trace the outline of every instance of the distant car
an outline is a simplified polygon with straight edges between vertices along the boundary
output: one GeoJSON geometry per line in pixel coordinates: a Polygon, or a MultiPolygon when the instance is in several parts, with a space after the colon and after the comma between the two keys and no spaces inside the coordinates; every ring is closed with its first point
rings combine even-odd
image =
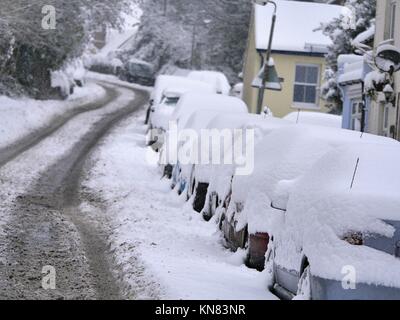
{"type": "Polygon", "coordinates": [[[150,104],[147,112],[146,121],[153,136],[149,137],[148,143],[154,146],[156,150],[159,150],[162,145],[164,139],[163,137],[166,131],[168,130],[169,122],[180,100],[181,96],[188,92],[209,94],[213,93],[213,88],[209,85],[205,83],[188,79],[184,77],[176,76],[161,75],[157,77],[154,89],[151,95],[150,104]]]}
{"type": "Polygon", "coordinates": [[[212,71],[193,71],[189,73],[187,77],[190,79],[200,81],[207,83],[211,85],[215,88],[215,92],[218,94],[226,95],[230,95],[231,87],[227,78],[222,72],[212,71]]]}
{"type": "Polygon", "coordinates": [[[153,65],[144,61],[135,59],[130,59],[125,65],[124,70],[119,72],[121,73],[120,77],[127,80],[129,82],[147,86],[153,86],[155,82],[156,74],[155,69],[153,65]]]}
{"type": "Polygon", "coordinates": [[[296,182],[296,180],[310,170],[314,164],[322,158],[326,153],[345,145],[356,145],[369,142],[386,143],[386,138],[365,134],[361,140],[359,133],[353,131],[324,127],[300,125],[293,125],[278,129],[265,136],[255,147],[255,169],[252,175],[234,177],[232,184],[232,192],[229,205],[223,217],[221,227],[228,246],[234,250],[241,248],[249,248],[248,265],[259,270],[264,270],[265,256],[269,241],[285,216],[287,198],[296,182]]]}
{"type": "Polygon", "coordinates": [[[168,123],[175,108],[178,103],[180,98],[184,91],[183,89],[175,89],[171,88],[165,90],[161,99],[161,102],[157,105],[150,107],[150,117],[149,124],[151,128],[149,140],[148,144],[152,146],[155,150],[159,150],[162,146],[164,142],[164,135],[168,128],[168,123]]]}
{"type": "Polygon", "coordinates": [[[392,145],[359,144],[345,147],[334,150],[323,157],[297,182],[288,199],[283,227],[275,233],[268,252],[267,266],[270,286],[276,294],[283,298],[323,300],[400,300],[400,172],[397,167],[400,162],[400,149],[397,143],[392,145]]]}
{"type": "MultiPolygon", "coordinates": [[[[189,92],[182,96],[171,118],[173,120],[178,124],[178,130],[189,129],[195,130],[208,129],[207,124],[213,117],[219,115],[243,114],[248,114],[248,109],[244,102],[237,98],[224,96],[216,94],[204,94],[189,92]]],[[[190,166],[190,170],[186,170],[182,171],[182,166],[178,163],[173,174],[173,186],[179,182],[183,188],[190,183],[193,183],[190,176],[191,172],[193,166],[190,166]]],[[[201,181],[198,181],[194,184],[195,202],[194,208],[201,211],[204,205],[204,199],[207,192],[206,188],[201,191],[203,192],[195,192],[204,186],[201,181]]],[[[179,192],[183,191],[181,187],[179,192]]]]}

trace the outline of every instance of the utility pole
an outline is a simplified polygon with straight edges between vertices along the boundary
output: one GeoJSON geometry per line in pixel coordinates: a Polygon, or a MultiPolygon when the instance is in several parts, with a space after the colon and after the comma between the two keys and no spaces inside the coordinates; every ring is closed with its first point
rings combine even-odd
{"type": "Polygon", "coordinates": [[[274,12],[272,18],[271,28],[269,37],[268,46],[266,54],[266,60],[264,64],[264,73],[261,86],[259,90],[257,109],[257,114],[261,114],[263,105],[264,95],[266,89],[266,85],[269,75],[269,64],[271,56],[273,37],[275,29],[276,20],[277,6],[275,2],[267,0],[258,0],[254,1],[258,4],[264,5],[268,5],[268,3],[270,3],[274,5],[274,12]]]}
{"type": "Polygon", "coordinates": [[[196,36],[197,28],[196,21],[193,25],[192,41],[191,56],[191,67],[193,70],[194,66],[194,55],[196,43],[196,36]]]}

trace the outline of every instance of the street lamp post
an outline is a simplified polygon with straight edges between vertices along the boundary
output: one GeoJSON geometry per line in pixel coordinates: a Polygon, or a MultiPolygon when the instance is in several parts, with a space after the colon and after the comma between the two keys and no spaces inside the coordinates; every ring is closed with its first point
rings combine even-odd
{"type": "MultiPolygon", "coordinates": [[[[192,38],[191,55],[191,67],[193,70],[194,66],[195,50],[196,44],[197,28],[197,24],[196,21],[193,25],[192,38]]],[[[204,25],[208,25],[213,21],[210,19],[204,19],[203,22],[204,25]]]]}
{"type": "Polygon", "coordinates": [[[269,75],[269,68],[268,68],[271,57],[271,56],[273,37],[275,29],[276,20],[277,16],[276,17],[277,11],[277,6],[275,2],[270,0],[254,0],[255,3],[259,5],[265,6],[269,4],[270,3],[274,5],[274,10],[272,18],[271,28],[269,37],[268,46],[266,54],[266,59],[264,65],[264,73],[262,79],[262,83],[259,89],[258,101],[257,108],[257,114],[261,114],[263,105],[264,98],[264,94],[266,89],[267,80],[269,75]]]}

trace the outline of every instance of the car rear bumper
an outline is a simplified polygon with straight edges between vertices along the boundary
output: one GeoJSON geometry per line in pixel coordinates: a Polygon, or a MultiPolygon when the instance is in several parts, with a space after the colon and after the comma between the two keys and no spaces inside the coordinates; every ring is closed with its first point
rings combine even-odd
{"type": "Polygon", "coordinates": [[[400,300],[400,288],[387,287],[385,286],[372,285],[364,283],[356,283],[355,289],[344,289],[341,281],[334,280],[330,280],[314,276],[312,276],[311,285],[313,300],[400,300]]]}

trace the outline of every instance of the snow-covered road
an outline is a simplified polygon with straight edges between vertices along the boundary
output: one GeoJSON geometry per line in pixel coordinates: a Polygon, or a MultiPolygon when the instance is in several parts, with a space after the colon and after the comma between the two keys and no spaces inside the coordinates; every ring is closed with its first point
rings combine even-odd
{"type": "Polygon", "coordinates": [[[84,183],[85,192],[90,195],[91,202],[82,203],[81,211],[92,216],[93,220],[102,221],[106,220],[112,231],[110,238],[111,251],[118,267],[116,271],[119,281],[124,284],[124,295],[129,298],[198,299],[277,299],[266,289],[265,274],[244,267],[244,252],[233,253],[223,247],[221,237],[214,223],[206,223],[186,202],[170,189],[168,181],[162,180],[156,164],[157,154],[145,146],[145,135],[146,129],[143,125],[144,113],[128,118],[112,132],[93,156],[95,164],[88,174],[84,183]]]}
{"type": "Polygon", "coordinates": [[[143,105],[147,99],[147,93],[109,84],[101,84],[106,90],[108,99],[88,106],[70,116],[68,112],[56,118],[60,120],[56,127],[51,123],[34,130],[21,138],[25,145],[24,149],[19,149],[18,139],[8,150],[12,156],[6,156],[1,164],[0,177],[0,299],[88,299],[103,298],[108,299],[121,298],[119,289],[112,275],[108,259],[105,237],[102,228],[95,228],[78,210],[80,193],[79,184],[81,175],[85,165],[90,165],[86,160],[91,151],[95,148],[100,138],[106,134],[110,128],[143,105]],[[56,290],[44,290],[42,285],[43,271],[46,266],[54,267],[56,274],[56,290]]]}

